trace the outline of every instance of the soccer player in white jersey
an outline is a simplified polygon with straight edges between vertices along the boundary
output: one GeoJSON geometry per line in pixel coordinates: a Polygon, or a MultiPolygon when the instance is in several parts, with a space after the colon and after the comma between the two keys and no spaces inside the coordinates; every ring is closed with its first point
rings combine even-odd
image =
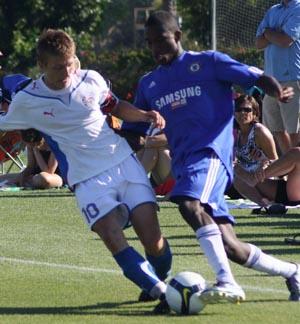
{"type": "MultiPolygon", "coordinates": [[[[166,287],[164,282],[171,267],[172,255],[168,244],[161,234],[156,212],[157,208],[155,196],[143,168],[134,156],[126,140],[117,135],[108,127],[103,110],[107,111],[124,120],[150,122],[160,128],[164,128],[164,119],[155,111],[145,111],[137,109],[127,102],[119,100],[112,94],[100,74],[94,71],[75,69],[75,43],[68,34],[60,30],[49,29],[40,36],[37,46],[38,63],[43,73],[40,78],[32,82],[14,96],[7,114],[0,119],[0,129],[5,130],[34,128],[42,133],[55,155],[65,180],[73,190],[84,219],[90,229],[99,235],[121,268],[125,276],[155,299],[163,300],[166,287]],[[134,249],[130,247],[122,231],[130,221],[145,250],[147,261],[134,249]]],[[[162,312],[158,306],[154,312],[162,312]]]]}
{"type": "Polygon", "coordinates": [[[224,300],[235,302],[245,300],[245,294],[233,277],[227,257],[238,264],[273,275],[279,275],[285,278],[290,292],[290,300],[300,301],[300,268],[297,264],[281,261],[264,253],[256,246],[242,242],[236,236],[233,229],[234,219],[230,214],[224,198],[225,188],[232,180],[233,122],[233,103],[232,84],[238,84],[246,89],[256,85],[270,95],[276,97],[284,103],[292,97],[294,91],[290,88],[282,88],[274,78],[266,76],[259,69],[240,63],[217,51],[198,52],[184,51],[181,45],[181,32],[176,17],[166,11],[158,11],[151,14],[145,25],[146,40],[154,58],[158,65],[156,69],[142,77],[139,82],[134,106],[157,110],[166,120],[165,132],[170,147],[172,158],[172,173],[176,180],[170,199],[178,205],[180,213],[195,232],[197,239],[207,258],[216,276],[216,284],[203,292],[200,297],[207,302],[216,302],[224,300]]]}

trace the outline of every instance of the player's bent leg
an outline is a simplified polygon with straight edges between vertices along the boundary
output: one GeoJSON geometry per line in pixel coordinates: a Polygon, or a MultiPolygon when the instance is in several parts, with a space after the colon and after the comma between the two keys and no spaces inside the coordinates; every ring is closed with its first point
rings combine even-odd
{"type": "Polygon", "coordinates": [[[163,298],[166,288],[165,283],[159,280],[149,262],[144,259],[139,253],[129,246],[127,242],[117,216],[117,207],[115,209],[100,219],[92,226],[92,230],[98,234],[113,255],[116,261],[121,268],[125,277],[126,277],[142,289],[148,292],[154,299],[163,298]]]}
{"type": "MultiPolygon", "coordinates": [[[[151,203],[145,203],[140,205],[133,209],[132,213],[131,222],[137,234],[145,249],[147,259],[153,267],[158,278],[163,281],[166,279],[171,269],[172,261],[172,254],[167,240],[162,237],[160,230],[156,212],[156,208],[155,204],[151,203]]],[[[139,297],[139,301],[150,301],[154,299],[146,292],[142,291],[139,297]]]]}
{"type": "Polygon", "coordinates": [[[282,261],[272,256],[266,254],[254,245],[242,242],[236,236],[231,225],[232,224],[220,224],[219,226],[223,236],[225,248],[229,258],[233,261],[246,267],[275,276],[281,276],[285,278],[290,294],[289,300],[294,301],[300,301],[300,269],[299,265],[293,263],[282,261]]]}
{"type": "Polygon", "coordinates": [[[216,222],[217,222],[222,235],[223,242],[225,249],[227,255],[230,260],[241,265],[245,264],[248,258],[250,253],[250,249],[249,245],[239,240],[236,235],[232,225],[227,221],[223,218],[217,219],[219,218],[216,218],[216,222]]]}
{"type": "Polygon", "coordinates": [[[237,303],[245,300],[245,294],[241,287],[236,282],[232,274],[226,253],[223,244],[220,230],[219,230],[218,226],[206,211],[204,206],[201,206],[199,201],[195,200],[191,201],[181,201],[179,205],[180,211],[185,219],[195,231],[197,239],[209,262],[216,275],[217,283],[213,286],[208,288],[203,291],[200,297],[203,303],[208,303],[230,302],[237,303]]]}

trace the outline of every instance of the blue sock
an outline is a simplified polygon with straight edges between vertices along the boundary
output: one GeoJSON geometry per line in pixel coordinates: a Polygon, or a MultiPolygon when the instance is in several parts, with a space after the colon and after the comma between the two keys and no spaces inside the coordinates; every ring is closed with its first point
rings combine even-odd
{"type": "Polygon", "coordinates": [[[153,287],[160,281],[156,275],[151,265],[137,252],[131,247],[129,247],[114,255],[116,261],[123,271],[123,273],[126,277],[137,285],[142,289],[150,293],[153,287]]]}
{"type": "Polygon", "coordinates": [[[165,241],[165,245],[166,243],[164,254],[158,257],[153,256],[146,254],[147,259],[153,267],[158,278],[163,281],[167,278],[169,273],[171,269],[172,259],[172,254],[168,243],[166,239],[165,241]]]}

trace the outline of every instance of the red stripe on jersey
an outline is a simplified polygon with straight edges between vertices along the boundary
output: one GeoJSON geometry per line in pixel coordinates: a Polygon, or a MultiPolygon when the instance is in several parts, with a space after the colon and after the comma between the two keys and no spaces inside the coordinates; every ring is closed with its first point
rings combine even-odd
{"type": "Polygon", "coordinates": [[[100,107],[103,113],[106,114],[110,114],[115,106],[119,101],[117,97],[110,91],[109,91],[107,96],[104,102],[102,103],[100,107]]]}

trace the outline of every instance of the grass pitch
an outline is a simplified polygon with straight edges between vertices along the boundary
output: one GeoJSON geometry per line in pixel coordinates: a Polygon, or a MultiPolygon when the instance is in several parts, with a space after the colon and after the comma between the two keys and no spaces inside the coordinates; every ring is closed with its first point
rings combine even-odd
{"type": "MultiPolygon", "coordinates": [[[[300,303],[288,302],[288,292],[283,278],[269,276],[232,264],[233,271],[238,282],[244,287],[248,300],[240,305],[225,304],[219,305],[208,305],[199,315],[183,317],[175,315],[161,316],[152,316],[151,311],[155,303],[136,303],[139,289],[123,277],[118,267],[97,236],[87,229],[76,206],[75,200],[72,194],[65,190],[51,190],[47,191],[22,191],[17,193],[1,192],[0,212],[1,223],[0,232],[0,279],[0,323],[154,323],[219,323],[225,324],[240,323],[300,323],[300,303]]],[[[265,251],[279,258],[300,263],[300,245],[286,245],[284,239],[300,232],[300,211],[292,208],[286,215],[280,217],[251,215],[249,210],[233,210],[237,220],[236,231],[241,239],[258,245],[265,251]]],[[[198,272],[210,282],[214,282],[214,276],[191,230],[182,220],[174,204],[162,202],[159,215],[162,231],[169,240],[174,256],[173,274],[186,270],[198,272]]],[[[129,229],[126,234],[130,243],[142,253],[141,247],[133,231],[129,229]]]]}

